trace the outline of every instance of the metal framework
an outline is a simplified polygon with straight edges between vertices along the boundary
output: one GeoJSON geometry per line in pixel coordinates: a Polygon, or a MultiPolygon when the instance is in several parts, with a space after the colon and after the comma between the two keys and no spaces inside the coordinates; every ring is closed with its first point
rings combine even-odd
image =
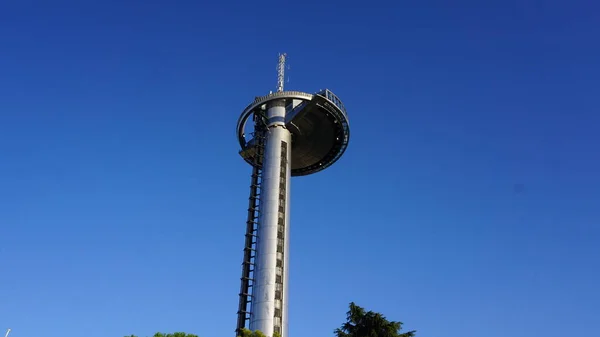
{"type": "Polygon", "coordinates": [[[239,296],[239,305],[237,315],[238,315],[236,331],[236,336],[240,335],[243,328],[247,327],[251,317],[252,293],[252,288],[254,284],[254,273],[256,253],[258,222],[259,224],[261,187],[262,177],[262,163],[264,152],[264,144],[266,132],[266,126],[262,117],[258,115],[254,115],[254,132],[253,134],[256,144],[254,148],[256,152],[253,158],[248,211],[246,225],[246,229],[244,251],[242,266],[241,284],[239,296]]]}
{"type": "Polygon", "coordinates": [[[277,71],[278,69],[278,77],[277,92],[282,92],[284,88],[285,72],[285,68],[286,56],[288,56],[284,53],[279,55],[279,61],[277,71]]]}

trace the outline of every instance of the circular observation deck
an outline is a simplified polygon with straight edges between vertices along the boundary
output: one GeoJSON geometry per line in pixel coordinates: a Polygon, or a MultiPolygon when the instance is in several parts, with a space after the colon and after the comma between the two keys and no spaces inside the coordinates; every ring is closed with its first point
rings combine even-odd
{"type": "Polygon", "coordinates": [[[346,149],[349,141],[349,126],[346,111],[340,99],[329,90],[325,89],[315,94],[310,94],[297,91],[289,91],[277,92],[257,98],[242,112],[237,124],[237,134],[241,148],[240,155],[249,163],[254,166],[262,166],[262,159],[258,153],[259,138],[261,134],[260,130],[266,126],[266,112],[268,103],[275,100],[284,100],[286,108],[285,126],[292,133],[292,145],[291,176],[298,176],[308,175],[322,170],[330,166],[339,159],[346,149]],[[247,139],[245,131],[248,120],[254,121],[254,130],[251,134],[252,138],[247,139]]]}

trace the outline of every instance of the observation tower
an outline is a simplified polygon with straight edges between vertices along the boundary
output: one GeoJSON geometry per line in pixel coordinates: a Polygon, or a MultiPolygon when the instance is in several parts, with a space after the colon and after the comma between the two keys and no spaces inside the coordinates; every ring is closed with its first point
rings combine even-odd
{"type": "Polygon", "coordinates": [[[279,54],[277,91],[258,97],[244,109],[237,123],[237,134],[241,148],[240,156],[252,166],[251,183],[243,259],[236,335],[242,329],[259,330],[269,337],[278,334],[282,337],[288,337],[288,306],[290,181],[291,177],[308,175],[321,171],[336,162],[346,150],[349,140],[349,126],[345,108],[340,99],[327,88],[314,94],[297,91],[284,91],[284,78],[286,54],[279,54]]]}

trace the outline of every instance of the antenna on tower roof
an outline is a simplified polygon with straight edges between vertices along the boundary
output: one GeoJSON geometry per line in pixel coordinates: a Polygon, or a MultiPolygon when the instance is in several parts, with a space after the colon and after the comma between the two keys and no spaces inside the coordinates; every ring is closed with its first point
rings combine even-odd
{"type": "Polygon", "coordinates": [[[9,333],[10,335],[11,329],[9,328],[6,333],[5,336],[6,337],[8,337],[9,333]]]}
{"type": "Polygon", "coordinates": [[[286,53],[282,53],[284,54],[279,54],[278,71],[278,73],[277,92],[282,92],[284,88],[285,76],[285,71],[286,53]]]}

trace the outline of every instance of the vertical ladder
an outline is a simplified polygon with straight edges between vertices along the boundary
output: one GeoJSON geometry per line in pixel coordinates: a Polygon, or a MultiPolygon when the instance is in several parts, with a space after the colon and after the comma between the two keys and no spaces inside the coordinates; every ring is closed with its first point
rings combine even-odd
{"type": "Polygon", "coordinates": [[[264,151],[264,145],[266,133],[266,126],[261,116],[254,114],[254,129],[255,153],[253,159],[253,166],[251,178],[249,202],[248,215],[246,223],[246,228],[244,252],[242,265],[241,288],[240,286],[238,315],[236,331],[236,336],[240,336],[242,329],[248,327],[247,323],[250,320],[254,281],[254,274],[259,213],[262,176],[262,162],[264,151]]]}

